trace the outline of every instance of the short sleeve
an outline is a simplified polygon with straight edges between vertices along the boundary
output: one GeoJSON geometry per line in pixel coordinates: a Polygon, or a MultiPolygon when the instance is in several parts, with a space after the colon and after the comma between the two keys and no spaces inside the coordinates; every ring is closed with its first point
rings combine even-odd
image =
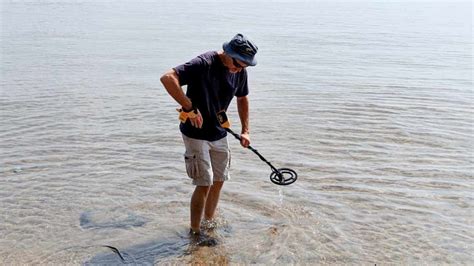
{"type": "Polygon", "coordinates": [[[245,69],[241,71],[241,78],[239,83],[240,83],[235,94],[236,97],[242,97],[247,96],[249,92],[248,83],[247,73],[245,69]]]}
{"type": "Polygon", "coordinates": [[[175,67],[173,68],[178,76],[179,78],[179,82],[181,86],[186,85],[193,81],[195,78],[200,76],[203,69],[207,63],[204,59],[200,57],[196,57],[190,61],[183,64],[175,67]]]}

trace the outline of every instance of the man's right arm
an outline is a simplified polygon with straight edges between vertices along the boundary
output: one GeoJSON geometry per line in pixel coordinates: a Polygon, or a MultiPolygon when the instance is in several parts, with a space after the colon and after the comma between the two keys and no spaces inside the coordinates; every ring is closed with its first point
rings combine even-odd
{"type": "MultiPolygon", "coordinates": [[[[186,96],[181,87],[179,82],[179,78],[177,74],[174,69],[171,69],[162,76],[160,80],[171,97],[186,110],[192,110],[193,106],[192,101],[186,96]]],[[[195,118],[189,118],[192,125],[197,128],[201,128],[203,123],[203,119],[198,109],[197,111],[198,116],[195,118]]]]}
{"type": "Polygon", "coordinates": [[[193,106],[191,101],[184,93],[179,83],[179,78],[175,71],[172,69],[168,71],[160,78],[160,80],[165,88],[172,98],[185,109],[187,110],[191,110],[193,106]]]}

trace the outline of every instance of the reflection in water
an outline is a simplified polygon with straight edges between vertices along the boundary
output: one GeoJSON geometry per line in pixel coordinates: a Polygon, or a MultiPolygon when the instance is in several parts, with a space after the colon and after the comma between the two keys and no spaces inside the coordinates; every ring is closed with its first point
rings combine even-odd
{"type": "Polygon", "coordinates": [[[135,214],[127,211],[122,208],[116,208],[116,209],[104,211],[85,211],[81,214],[80,219],[80,226],[84,229],[114,228],[123,228],[144,226],[147,222],[146,219],[135,214]]]}

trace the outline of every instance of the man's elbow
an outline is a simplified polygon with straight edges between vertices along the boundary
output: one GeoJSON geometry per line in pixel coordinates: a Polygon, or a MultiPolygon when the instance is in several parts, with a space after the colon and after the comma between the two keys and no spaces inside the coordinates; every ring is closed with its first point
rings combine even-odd
{"type": "Polygon", "coordinates": [[[163,85],[166,85],[170,81],[172,77],[171,77],[170,73],[165,73],[165,74],[161,76],[160,80],[163,85]]]}
{"type": "Polygon", "coordinates": [[[175,82],[177,82],[177,76],[174,70],[170,70],[161,76],[160,80],[162,83],[164,85],[175,82]]]}

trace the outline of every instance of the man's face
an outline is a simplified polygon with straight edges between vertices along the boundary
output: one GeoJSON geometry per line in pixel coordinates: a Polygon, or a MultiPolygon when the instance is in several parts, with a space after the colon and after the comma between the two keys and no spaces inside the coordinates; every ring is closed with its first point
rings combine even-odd
{"type": "Polygon", "coordinates": [[[231,64],[228,65],[229,71],[229,72],[234,73],[240,72],[243,69],[247,67],[247,65],[241,61],[232,57],[230,57],[232,61],[231,64]]]}

